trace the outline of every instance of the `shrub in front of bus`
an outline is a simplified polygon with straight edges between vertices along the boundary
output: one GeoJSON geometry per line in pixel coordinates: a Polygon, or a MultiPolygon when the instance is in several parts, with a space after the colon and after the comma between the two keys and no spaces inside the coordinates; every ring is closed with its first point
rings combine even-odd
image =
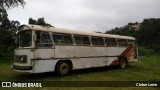
{"type": "Polygon", "coordinates": [[[16,55],[14,59],[14,62],[17,63],[27,63],[27,56],[25,55],[16,55]]]}

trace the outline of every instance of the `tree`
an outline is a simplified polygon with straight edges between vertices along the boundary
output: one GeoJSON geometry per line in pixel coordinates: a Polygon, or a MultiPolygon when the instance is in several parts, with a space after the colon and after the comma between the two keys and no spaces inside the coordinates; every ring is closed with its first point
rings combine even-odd
{"type": "Polygon", "coordinates": [[[36,20],[32,18],[29,18],[29,23],[28,21],[29,24],[40,25],[44,26],[55,27],[50,24],[46,23],[43,17],[41,18],[39,18],[36,20]]]}
{"type": "MultiPolygon", "coordinates": [[[[106,31],[106,33],[113,34],[124,35],[128,36],[132,36],[136,38],[139,46],[142,46],[148,48],[156,50],[154,51],[160,52],[160,18],[154,19],[156,18],[152,18],[148,19],[144,19],[143,22],[142,22],[140,27],[139,30],[135,30],[134,26],[133,28],[129,26],[133,23],[130,23],[127,25],[123,27],[112,29],[113,30],[106,31]]],[[[139,22],[135,23],[138,24],[138,23],[139,22]]]]}
{"type": "Polygon", "coordinates": [[[15,33],[17,30],[19,25],[20,25],[19,21],[17,21],[11,20],[11,22],[8,18],[8,15],[6,9],[13,8],[20,5],[22,6],[26,5],[25,4],[24,0],[0,0],[0,58],[3,57],[11,55],[13,55],[12,52],[13,54],[14,43],[14,39],[13,39],[15,35],[15,33]]]}
{"type": "Polygon", "coordinates": [[[29,22],[27,23],[32,24],[36,24],[37,21],[31,18],[29,18],[29,22]]]}
{"type": "Polygon", "coordinates": [[[9,29],[10,27],[10,20],[8,19],[8,15],[6,9],[7,7],[7,9],[10,8],[15,7],[20,5],[23,6],[25,5],[25,1],[23,0],[0,0],[0,27],[3,28],[9,29]]]}
{"type": "Polygon", "coordinates": [[[23,0],[0,0],[0,9],[8,8],[15,7],[20,5],[23,6],[25,5],[25,1],[23,0]]]}
{"type": "Polygon", "coordinates": [[[0,9],[0,27],[7,28],[8,28],[8,25],[10,24],[10,20],[9,22],[7,11],[4,9],[0,9]]]}
{"type": "Polygon", "coordinates": [[[142,23],[142,26],[139,32],[139,36],[138,40],[139,38],[139,43],[141,43],[141,45],[146,46],[150,48],[152,48],[156,50],[156,51],[160,50],[160,18],[156,19],[154,18],[150,18],[152,19],[144,19],[142,23]]]}

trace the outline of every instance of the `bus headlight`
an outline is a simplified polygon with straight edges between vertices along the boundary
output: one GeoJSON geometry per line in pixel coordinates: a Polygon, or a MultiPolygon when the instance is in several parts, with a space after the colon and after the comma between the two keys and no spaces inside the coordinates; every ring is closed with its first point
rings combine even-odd
{"type": "Polygon", "coordinates": [[[25,55],[18,55],[20,56],[15,56],[15,62],[18,63],[27,63],[27,56],[25,55]]]}

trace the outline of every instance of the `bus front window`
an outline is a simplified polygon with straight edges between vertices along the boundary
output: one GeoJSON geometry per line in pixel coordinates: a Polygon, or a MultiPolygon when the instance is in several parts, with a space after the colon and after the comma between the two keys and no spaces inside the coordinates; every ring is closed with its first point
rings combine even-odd
{"type": "Polygon", "coordinates": [[[22,47],[30,47],[32,43],[32,31],[26,31],[28,30],[19,32],[19,46],[22,47]]]}

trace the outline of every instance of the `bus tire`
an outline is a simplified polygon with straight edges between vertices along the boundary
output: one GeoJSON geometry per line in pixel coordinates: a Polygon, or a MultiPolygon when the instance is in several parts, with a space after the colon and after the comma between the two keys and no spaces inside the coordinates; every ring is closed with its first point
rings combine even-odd
{"type": "Polygon", "coordinates": [[[120,58],[119,62],[119,66],[122,70],[123,69],[125,68],[127,63],[126,62],[126,58],[120,58]]]}
{"type": "Polygon", "coordinates": [[[67,75],[69,73],[70,69],[70,67],[68,63],[64,61],[61,61],[57,63],[56,68],[56,74],[63,76],[67,75]]]}

